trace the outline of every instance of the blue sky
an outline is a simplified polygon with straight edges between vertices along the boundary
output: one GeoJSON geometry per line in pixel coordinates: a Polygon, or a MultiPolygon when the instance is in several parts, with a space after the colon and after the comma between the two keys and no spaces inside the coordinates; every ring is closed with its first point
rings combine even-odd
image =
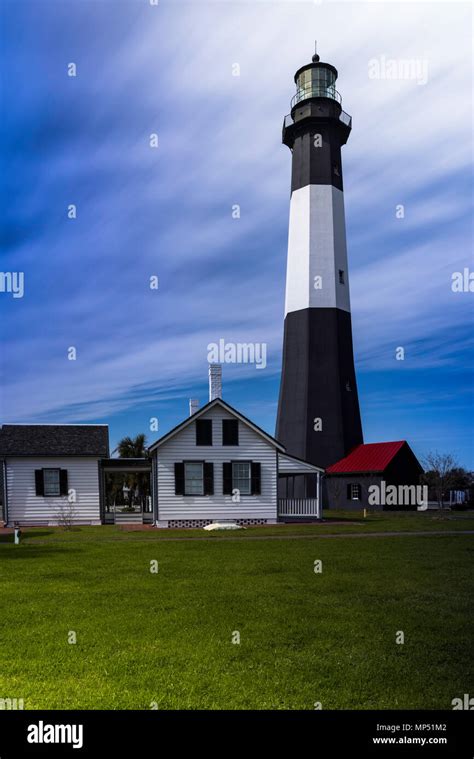
{"type": "Polygon", "coordinates": [[[463,466],[473,466],[473,293],[451,291],[452,272],[472,269],[472,150],[471,7],[468,3],[200,2],[105,0],[2,0],[3,91],[4,235],[1,270],[25,272],[24,298],[0,292],[2,354],[1,417],[4,422],[109,422],[113,445],[122,435],[149,432],[149,419],[157,416],[162,434],[186,416],[189,396],[207,400],[207,345],[217,340],[268,343],[268,366],[263,370],[244,364],[224,366],[224,398],[270,432],[274,430],[281,358],[291,156],[281,142],[281,123],[294,93],[293,72],[311,58],[316,37],[321,57],[337,66],[344,109],[353,116],[353,130],[343,156],[354,344],[365,441],[407,439],[419,457],[432,450],[453,452],[463,466]],[[426,60],[428,80],[369,78],[369,64],[373,60],[426,60]],[[68,204],[77,205],[77,220],[67,219],[68,204]],[[241,205],[241,219],[232,219],[232,205],[241,205]],[[148,288],[152,275],[159,276],[159,290],[148,288]],[[159,148],[148,145],[151,133],[158,133],[159,148]],[[77,348],[77,361],[67,360],[69,346],[77,348]],[[77,65],[77,77],[66,76],[71,61],[77,65]],[[399,345],[405,349],[405,361],[394,359],[399,345]],[[396,206],[403,204],[406,217],[396,219],[396,206]]]}

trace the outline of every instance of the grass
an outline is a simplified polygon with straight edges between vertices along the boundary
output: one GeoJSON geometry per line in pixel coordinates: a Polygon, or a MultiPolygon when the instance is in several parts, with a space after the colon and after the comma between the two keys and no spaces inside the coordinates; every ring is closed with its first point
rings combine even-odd
{"type": "Polygon", "coordinates": [[[23,698],[27,709],[148,709],[154,701],[160,709],[312,709],[318,700],[324,709],[451,708],[451,699],[473,690],[471,618],[474,604],[472,596],[474,535],[414,536],[409,531],[473,529],[473,516],[455,513],[449,519],[435,520],[428,514],[378,514],[355,526],[348,523],[249,529],[238,536],[220,533],[221,540],[200,531],[127,532],[114,527],[86,528],[69,531],[41,529],[25,530],[23,544],[14,547],[10,537],[0,545],[2,584],[1,605],[0,698],[23,698]],[[406,531],[403,537],[317,539],[318,533],[406,531]],[[323,560],[323,573],[314,573],[314,560],[323,560]],[[395,644],[396,631],[404,631],[405,644],[395,644]],[[150,573],[150,561],[159,561],[159,573],[150,573]],[[76,645],[67,643],[70,630],[77,634],[76,645]],[[232,644],[233,631],[240,632],[240,645],[232,644]]]}
{"type": "MultiPolygon", "coordinates": [[[[362,511],[340,511],[325,511],[323,523],[301,524],[295,523],[246,528],[245,532],[222,531],[209,533],[203,530],[189,529],[166,529],[149,531],[129,530],[114,525],[74,528],[67,530],[59,530],[47,527],[22,529],[22,540],[25,544],[45,542],[75,542],[119,540],[149,540],[153,542],[184,538],[188,540],[228,539],[233,540],[249,537],[314,536],[327,534],[336,535],[340,534],[394,532],[459,531],[474,530],[474,512],[433,511],[424,513],[410,512],[372,512],[364,519],[362,511]]],[[[0,542],[13,542],[12,535],[0,535],[0,542]]]]}

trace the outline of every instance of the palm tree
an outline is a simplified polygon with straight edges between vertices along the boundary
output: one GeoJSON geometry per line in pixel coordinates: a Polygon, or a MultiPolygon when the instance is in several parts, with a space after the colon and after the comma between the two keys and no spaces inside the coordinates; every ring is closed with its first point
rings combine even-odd
{"type": "MultiPolygon", "coordinates": [[[[124,485],[133,490],[137,490],[139,501],[143,501],[144,497],[148,496],[150,491],[148,476],[141,473],[130,472],[118,477],[112,473],[110,479],[109,486],[112,499],[116,502],[118,498],[124,497],[122,491],[124,485]]],[[[113,453],[118,453],[119,458],[148,458],[147,441],[145,433],[139,433],[133,438],[126,436],[119,441],[113,453]]],[[[132,502],[132,496],[130,492],[130,505],[132,502]]]]}
{"type": "Polygon", "coordinates": [[[119,441],[113,452],[114,453],[118,452],[119,458],[144,458],[148,457],[146,434],[140,433],[133,438],[126,436],[119,441]]]}

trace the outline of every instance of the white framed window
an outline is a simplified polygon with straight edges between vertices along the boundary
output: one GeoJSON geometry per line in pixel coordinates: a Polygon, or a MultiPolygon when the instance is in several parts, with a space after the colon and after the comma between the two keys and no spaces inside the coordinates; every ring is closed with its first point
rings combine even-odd
{"type": "Polygon", "coordinates": [[[242,495],[251,495],[251,462],[232,462],[232,489],[238,489],[242,495]]]}
{"type": "Polygon", "coordinates": [[[203,462],[185,462],[184,467],[185,480],[184,487],[184,491],[185,495],[204,495],[204,477],[203,462]]]}
{"type": "Polygon", "coordinates": [[[43,469],[44,496],[59,496],[61,491],[60,490],[60,469],[43,469]]]}
{"type": "Polygon", "coordinates": [[[351,484],[351,500],[360,500],[361,494],[361,488],[360,484],[351,484]]]}

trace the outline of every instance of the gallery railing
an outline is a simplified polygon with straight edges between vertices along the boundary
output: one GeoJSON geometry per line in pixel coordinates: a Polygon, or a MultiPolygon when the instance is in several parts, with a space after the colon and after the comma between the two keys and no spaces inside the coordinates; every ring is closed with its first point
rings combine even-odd
{"type": "MultiPolygon", "coordinates": [[[[347,126],[351,127],[352,122],[352,118],[349,114],[342,110],[339,115],[339,120],[347,126]]],[[[285,116],[283,124],[283,130],[294,123],[293,117],[289,114],[285,116]]]]}

